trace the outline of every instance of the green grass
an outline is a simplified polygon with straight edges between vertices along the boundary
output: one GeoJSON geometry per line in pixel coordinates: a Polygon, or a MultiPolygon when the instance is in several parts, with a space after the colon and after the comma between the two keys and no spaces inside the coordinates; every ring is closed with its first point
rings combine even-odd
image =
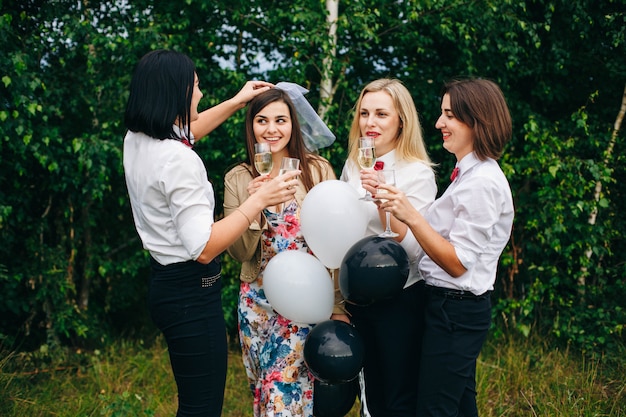
{"type": "MultiPolygon", "coordinates": [[[[138,342],[119,342],[102,351],[85,352],[77,351],[48,352],[45,348],[37,352],[23,353],[0,352],[0,417],[33,417],[54,416],[75,417],[98,416],[118,417],[141,416],[174,416],[176,411],[176,390],[165,345],[162,339],[158,339],[150,348],[138,342]]],[[[223,417],[251,417],[252,397],[249,390],[239,351],[234,347],[230,350],[223,417]]],[[[355,410],[349,416],[355,417],[359,414],[355,410]]]]}
{"type": "MultiPolygon", "coordinates": [[[[0,352],[0,417],[15,417],[65,416],[69,417],[98,416],[173,416],[176,408],[176,391],[163,341],[159,338],[150,347],[138,342],[120,341],[101,351],[48,351],[44,348],[37,352],[23,353],[0,352]]],[[[581,356],[526,340],[502,340],[488,342],[479,361],[477,378],[481,416],[599,416],[626,417],[626,358],[620,362],[597,360],[590,361],[581,356]]],[[[251,417],[251,399],[238,350],[234,347],[230,354],[223,417],[251,417]]],[[[357,417],[358,402],[348,416],[357,417]]]]}

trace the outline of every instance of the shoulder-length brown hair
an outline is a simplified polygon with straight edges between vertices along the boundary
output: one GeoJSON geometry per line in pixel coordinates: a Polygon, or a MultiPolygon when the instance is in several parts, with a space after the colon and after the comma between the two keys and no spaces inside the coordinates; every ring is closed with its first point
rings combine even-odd
{"type": "Polygon", "coordinates": [[[498,85],[491,80],[469,78],[467,79],[457,79],[447,82],[442,89],[441,97],[449,93],[451,110],[455,117],[473,129],[474,151],[477,157],[482,160],[488,158],[499,159],[506,144],[512,137],[512,122],[509,110],[502,92],[498,85]]]}
{"type": "Polygon", "coordinates": [[[292,124],[292,130],[291,137],[287,145],[287,150],[289,157],[300,159],[300,168],[301,172],[300,179],[308,192],[315,185],[314,178],[320,178],[322,174],[322,169],[321,164],[326,162],[322,158],[308,151],[305,145],[294,104],[285,91],[277,88],[273,88],[258,95],[249,102],[245,120],[246,132],[246,146],[248,162],[250,165],[254,176],[258,176],[259,174],[254,165],[254,145],[256,141],[253,128],[254,117],[268,105],[274,102],[282,102],[287,105],[292,124]],[[317,170],[318,175],[314,176],[311,170],[317,170]]]}

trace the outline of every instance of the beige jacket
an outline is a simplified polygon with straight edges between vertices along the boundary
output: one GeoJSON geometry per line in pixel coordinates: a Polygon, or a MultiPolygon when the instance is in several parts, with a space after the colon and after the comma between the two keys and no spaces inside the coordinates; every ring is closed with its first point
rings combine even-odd
{"type": "MultiPolygon", "coordinates": [[[[232,257],[241,263],[240,280],[244,282],[253,282],[259,276],[261,260],[261,233],[268,228],[265,218],[261,215],[261,225],[255,219],[247,230],[226,250],[232,257]]],[[[233,167],[225,176],[224,203],[224,215],[228,216],[248,198],[247,186],[252,179],[251,167],[246,162],[233,167]]],[[[313,171],[315,184],[327,180],[337,179],[329,162],[323,158],[321,175],[317,174],[317,170],[313,171]]],[[[335,292],[336,306],[333,313],[344,314],[342,299],[339,292],[337,282],[335,282],[335,292]]],[[[299,183],[294,197],[300,207],[306,195],[306,190],[303,184],[299,183]]]]}

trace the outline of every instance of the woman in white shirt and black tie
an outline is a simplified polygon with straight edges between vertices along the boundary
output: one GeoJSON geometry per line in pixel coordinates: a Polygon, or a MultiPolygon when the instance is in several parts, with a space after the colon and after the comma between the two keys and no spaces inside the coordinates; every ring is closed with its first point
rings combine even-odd
{"type": "Polygon", "coordinates": [[[510,237],[514,214],[512,195],[507,179],[496,161],[512,134],[512,123],[507,104],[499,87],[493,82],[482,79],[464,79],[450,82],[444,86],[441,102],[441,114],[435,125],[441,132],[444,148],[455,155],[457,161],[452,182],[443,195],[432,204],[425,215],[421,215],[409,202],[403,192],[393,186],[379,185],[390,192],[385,196],[389,201],[381,206],[407,225],[419,243],[424,253],[419,262],[419,269],[426,282],[427,296],[418,399],[417,416],[477,416],[475,371],[477,358],[485,341],[491,322],[491,307],[490,294],[494,285],[499,258],[510,237]]]}

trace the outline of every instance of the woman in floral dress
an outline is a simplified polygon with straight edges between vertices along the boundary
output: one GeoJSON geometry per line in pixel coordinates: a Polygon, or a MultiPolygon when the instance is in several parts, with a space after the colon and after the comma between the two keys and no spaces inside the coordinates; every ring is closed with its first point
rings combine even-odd
{"type": "MultiPolygon", "coordinates": [[[[299,182],[294,199],[283,206],[266,207],[261,214],[252,219],[249,229],[228,249],[229,254],[242,263],[240,278],[241,282],[238,310],[239,331],[243,360],[254,399],[253,408],[255,417],[264,416],[284,417],[293,416],[313,417],[313,377],[308,371],[303,359],[304,342],[313,325],[302,323],[295,323],[275,312],[265,296],[263,285],[263,271],[273,256],[285,250],[309,251],[301,232],[299,211],[306,193],[318,183],[335,177],[332,167],[327,160],[311,152],[311,141],[307,142],[301,130],[307,132],[311,119],[305,119],[302,127],[289,93],[278,86],[261,94],[249,103],[246,119],[246,133],[248,161],[235,166],[225,175],[224,215],[234,211],[265,182],[278,175],[282,158],[291,157],[300,159],[299,182]],[[260,175],[254,165],[254,145],[257,141],[271,143],[273,167],[269,175],[260,175]]],[[[323,124],[321,120],[312,121],[323,124]]]]}

